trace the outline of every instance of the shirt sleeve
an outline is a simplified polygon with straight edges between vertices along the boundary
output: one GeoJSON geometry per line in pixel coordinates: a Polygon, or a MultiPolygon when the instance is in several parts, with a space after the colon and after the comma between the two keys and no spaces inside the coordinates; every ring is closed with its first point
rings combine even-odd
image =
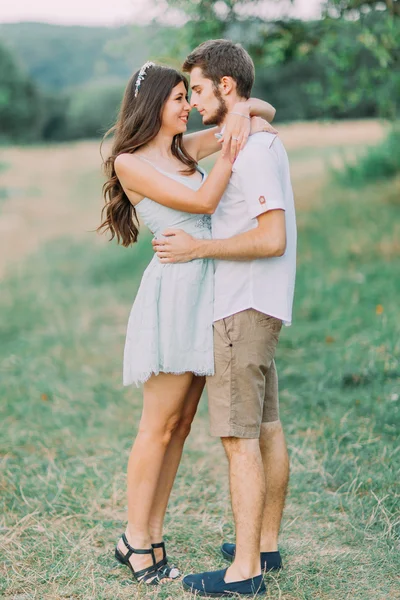
{"type": "Polygon", "coordinates": [[[239,155],[239,159],[234,169],[238,176],[241,189],[243,193],[249,214],[250,218],[255,218],[264,213],[273,210],[280,209],[285,210],[284,196],[280,174],[280,169],[278,156],[272,146],[268,148],[267,146],[255,143],[244,151],[242,156],[239,155]]]}

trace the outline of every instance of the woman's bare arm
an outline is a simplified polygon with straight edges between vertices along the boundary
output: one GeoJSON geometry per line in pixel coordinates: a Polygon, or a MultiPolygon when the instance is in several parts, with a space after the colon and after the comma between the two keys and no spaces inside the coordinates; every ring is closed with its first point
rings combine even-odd
{"type": "Polygon", "coordinates": [[[227,152],[227,148],[233,137],[237,137],[242,143],[238,146],[236,155],[230,157],[234,160],[239,152],[244,146],[250,133],[249,121],[248,117],[256,116],[261,117],[270,123],[274,119],[276,112],[275,108],[267,102],[256,98],[251,98],[247,101],[237,103],[228,117],[226,124],[224,135],[222,140],[218,140],[214,135],[219,133],[220,128],[216,127],[184,135],[183,141],[186,151],[197,161],[221,150],[221,142],[223,142],[223,153],[227,152]]]}
{"type": "Polygon", "coordinates": [[[133,205],[137,204],[142,197],[147,197],[163,205],[174,209],[196,214],[213,214],[222,196],[231,175],[232,164],[228,156],[218,158],[208,177],[197,192],[162,173],[149,164],[132,154],[125,153],[118,156],[115,160],[115,170],[125,192],[133,205]]]}
{"type": "Polygon", "coordinates": [[[221,145],[215,135],[220,133],[220,127],[213,127],[206,129],[183,135],[183,144],[187,152],[197,161],[207,157],[221,150],[221,145]]]}
{"type": "MultiPolygon", "coordinates": [[[[267,102],[256,98],[250,98],[249,100],[236,103],[233,110],[231,112],[230,116],[235,116],[239,119],[248,121],[249,116],[261,117],[270,123],[274,118],[276,111],[274,107],[267,102]]],[[[233,162],[239,153],[244,147],[248,139],[249,131],[246,136],[242,134],[242,128],[238,125],[238,121],[234,122],[228,122],[223,136],[220,141],[222,144],[222,153],[226,154],[229,148],[231,159],[233,162]]]]}
{"type": "Polygon", "coordinates": [[[271,123],[273,121],[276,114],[276,109],[269,103],[260,99],[256,98],[251,98],[242,104],[250,106],[249,107],[250,116],[258,116],[263,118],[271,123]]]}

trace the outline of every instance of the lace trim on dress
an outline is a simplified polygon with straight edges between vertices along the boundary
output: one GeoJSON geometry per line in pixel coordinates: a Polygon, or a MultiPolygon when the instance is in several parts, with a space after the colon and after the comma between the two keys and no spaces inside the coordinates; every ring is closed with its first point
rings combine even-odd
{"type": "Polygon", "coordinates": [[[198,228],[206,228],[211,230],[211,217],[208,215],[203,215],[203,216],[196,220],[194,224],[195,227],[198,228]]]}
{"type": "Polygon", "coordinates": [[[214,369],[206,368],[205,369],[195,370],[197,371],[185,369],[181,371],[169,370],[152,370],[148,372],[137,375],[130,383],[124,384],[124,386],[133,385],[137,387],[142,384],[149,380],[152,375],[158,375],[161,373],[180,375],[190,372],[197,376],[214,376],[214,369]]]}

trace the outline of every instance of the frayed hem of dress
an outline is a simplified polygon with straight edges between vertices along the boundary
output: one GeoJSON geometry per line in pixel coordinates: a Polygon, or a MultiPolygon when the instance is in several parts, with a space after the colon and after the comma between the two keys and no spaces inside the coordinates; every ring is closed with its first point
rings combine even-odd
{"type": "Polygon", "coordinates": [[[178,375],[182,375],[189,372],[196,376],[214,376],[214,370],[206,369],[208,370],[193,370],[187,369],[180,371],[167,370],[151,371],[145,374],[139,375],[137,379],[133,379],[128,382],[123,381],[123,386],[126,387],[133,385],[139,387],[149,380],[152,375],[158,375],[161,373],[171,374],[178,375]]]}

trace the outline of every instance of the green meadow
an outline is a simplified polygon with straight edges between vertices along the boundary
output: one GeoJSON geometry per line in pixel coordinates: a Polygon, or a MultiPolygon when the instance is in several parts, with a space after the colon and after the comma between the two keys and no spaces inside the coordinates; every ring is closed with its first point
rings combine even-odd
{"type": "MultiPolygon", "coordinates": [[[[140,390],[121,387],[123,345],[128,314],[143,271],[152,254],[149,235],[143,230],[138,246],[129,250],[107,243],[91,231],[99,222],[102,180],[97,143],[85,142],[79,144],[1,149],[0,242],[0,467],[0,597],[9,600],[54,600],[177,599],[189,597],[176,582],[153,590],[133,584],[129,571],[114,561],[114,544],[126,525],[125,468],[141,412],[140,390]]],[[[365,126],[358,136],[344,126],[311,124],[299,136],[295,125],[281,128],[291,156],[295,194],[298,199],[298,270],[293,326],[283,330],[277,356],[280,384],[281,414],[291,458],[291,478],[280,542],[285,567],[279,575],[267,575],[268,600],[385,600],[400,598],[399,531],[400,317],[400,179],[348,189],[335,182],[329,166],[341,159],[343,147],[353,153],[365,147],[365,126]]],[[[203,398],[188,441],[169,507],[166,536],[170,556],[184,573],[224,567],[218,548],[223,541],[234,541],[225,456],[219,441],[208,437],[207,400],[203,398]]]]}

